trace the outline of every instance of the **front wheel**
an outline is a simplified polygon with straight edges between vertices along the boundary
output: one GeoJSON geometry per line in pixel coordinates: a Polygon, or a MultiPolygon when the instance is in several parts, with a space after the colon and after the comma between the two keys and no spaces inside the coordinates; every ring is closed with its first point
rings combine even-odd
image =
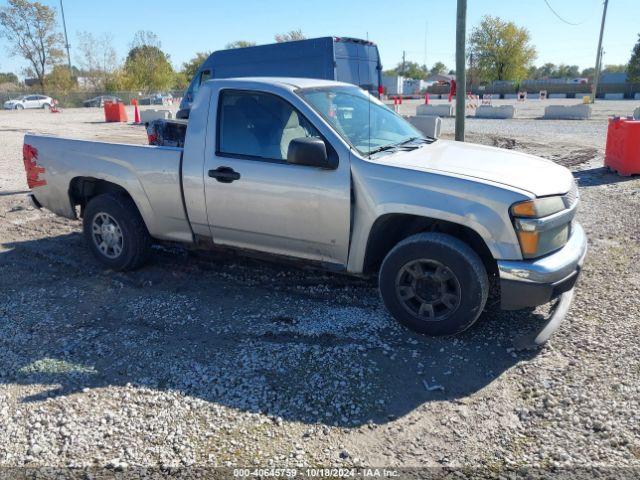
{"type": "Polygon", "coordinates": [[[407,238],[394,247],[385,258],[379,271],[379,287],[382,298],[387,309],[395,319],[409,328],[419,333],[436,336],[458,334],[473,325],[482,312],[488,296],[489,284],[486,270],[481,260],[474,250],[462,241],[449,235],[438,233],[420,233],[407,238]]]}
{"type": "Polygon", "coordinates": [[[20,104],[18,104],[15,106],[15,110],[24,110],[24,106],[20,104]]]}
{"type": "Polygon", "coordinates": [[[114,270],[123,271],[136,269],[145,263],[150,252],[151,238],[134,202],[127,195],[110,193],[100,195],[90,200],[85,209],[83,220],[83,228],[85,240],[92,252],[101,263],[114,270]]]}

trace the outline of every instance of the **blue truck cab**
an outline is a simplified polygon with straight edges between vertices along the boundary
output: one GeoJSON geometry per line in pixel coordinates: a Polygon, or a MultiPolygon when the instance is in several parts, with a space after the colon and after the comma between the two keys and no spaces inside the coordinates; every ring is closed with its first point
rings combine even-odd
{"type": "Polygon", "coordinates": [[[354,84],[376,96],[381,93],[381,74],[382,68],[377,46],[372,42],[366,40],[343,37],[323,37],[319,38],[216,51],[212,53],[200,67],[185,93],[176,116],[183,119],[188,118],[191,105],[202,83],[210,79],[260,76],[265,77],[297,77],[334,80],[354,84]]]}

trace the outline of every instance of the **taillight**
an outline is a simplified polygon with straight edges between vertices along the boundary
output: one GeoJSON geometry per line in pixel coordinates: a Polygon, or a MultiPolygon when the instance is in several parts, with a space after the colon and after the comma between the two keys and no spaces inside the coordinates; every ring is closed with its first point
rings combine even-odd
{"type": "Polygon", "coordinates": [[[40,174],[45,172],[44,168],[37,165],[38,152],[36,148],[28,144],[23,144],[23,160],[27,178],[27,183],[29,188],[33,188],[43,186],[47,184],[46,180],[39,179],[40,174]]]}
{"type": "Polygon", "coordinates": [[[155,145],[158,139],[158,136],[155,134],[148,134],[148,141],[149,145],[155,145]]]}

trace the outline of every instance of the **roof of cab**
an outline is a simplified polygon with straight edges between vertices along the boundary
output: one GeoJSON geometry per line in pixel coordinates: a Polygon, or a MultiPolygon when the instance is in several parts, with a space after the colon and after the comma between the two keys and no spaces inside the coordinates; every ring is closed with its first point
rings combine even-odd
{"type": "Polygon", "coordinates": [[[328,80],[308,78],[288,77],[235,77],[237,78],[213,79],[209,80],[205,83],[236,83],[259,84],[278,85],[288,89],[311,88],[316,88],[336,86],[341,86],[354,87],[353,84],[328,80]]]}

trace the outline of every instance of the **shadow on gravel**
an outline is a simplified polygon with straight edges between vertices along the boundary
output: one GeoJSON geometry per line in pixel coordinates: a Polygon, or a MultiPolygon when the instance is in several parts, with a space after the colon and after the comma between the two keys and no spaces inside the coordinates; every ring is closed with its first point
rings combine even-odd
{"type": "Polygon", "coordinates": [[[622,176],[610,170],[606,167],[597,167],[595,168],[572,172],[580,187],[585,187],[596,186],[619,183],[637,179],[639,176],[622,176]]]}
{"type": "Polygon", "coordinates": [[[374,282],[236,257],[194,256],[178,248],[157,248],[149,266],[133,273],[121,274],[101,270],[83,245],[79,233],[44,239],[3,245],[10,250],[0,254],[0,383],[31,386],[22,401],[35,402],[97,388],[132,385],[157,391],[173,391],[230,408],[293,421],[352,427],[369,422],[383,423],[406,414],[426,402],[461,399],[479,391],[517,363],[534,354],[516,354],[508,347],[516,331],[543,320],[536,312],[502,312],[491,305],[473,329],[455,338],[430,338],[416,335],[395,324],[381,307],[374,282]]]}

